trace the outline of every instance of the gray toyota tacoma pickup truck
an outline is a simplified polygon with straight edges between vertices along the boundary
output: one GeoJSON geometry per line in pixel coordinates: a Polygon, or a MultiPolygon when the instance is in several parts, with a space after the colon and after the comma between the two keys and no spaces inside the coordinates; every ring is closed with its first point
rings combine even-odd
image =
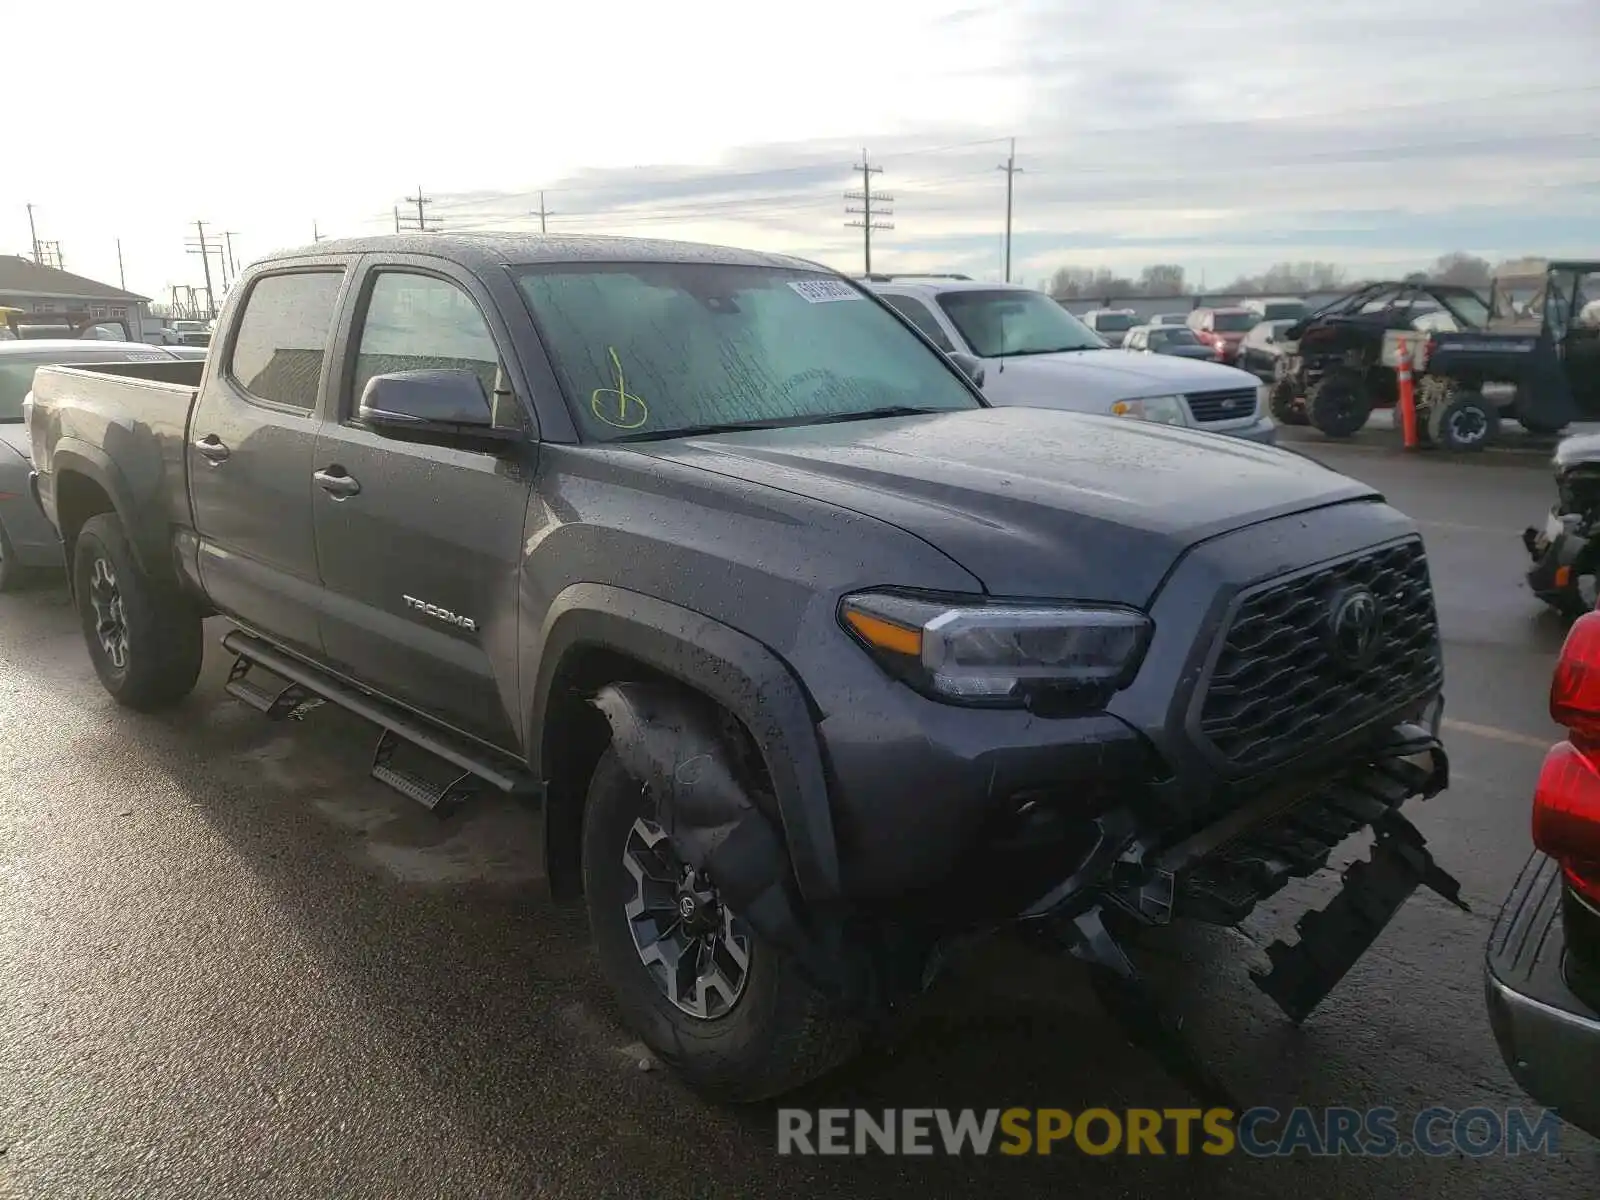
{"type": "Polygon", "coordinates": [[[41,370],[28,416],[38,499],[66,543],[75,602],[96,672],[117,702],[141,710],[177,704],[197,682],[204,616],[228,617],[229,692],[275,719],[336,702],[375,724],[374,776],[442,814],[491,787],[539,804],[551,891],[585,904],[600,967],[637,1034],[704,1093],[735,1101],[780,1094],[840,1063],[970,935],[1017,925],[1083,960],[1114,1017],[1197,1091],[1223,1092],[1123,949],[1141,928],[1185,919],[1231,925],[1362,829],[1376,836],[1326,908],[1303,916],[1294,941],[1273,943],[1256,983],[1295,1021],[1309,1014],[1419,885],[1457,895],[1400,807],[1447,785],[1438,730],[1443,669],[1427,562],[1416,528],[1369,488],[1292,454],[1135,420],[986,405],[971,375],[886,305],[836,273],[797,259],[680,244],[612,239],[434,236],[326,242],[257,262],[233,288],[206,362],[41,370]]]}

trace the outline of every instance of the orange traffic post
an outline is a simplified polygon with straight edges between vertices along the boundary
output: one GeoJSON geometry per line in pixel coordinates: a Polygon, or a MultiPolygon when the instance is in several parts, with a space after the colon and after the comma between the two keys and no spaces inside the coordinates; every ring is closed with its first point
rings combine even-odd
{"type": "Polygon", "coordinates": [[[1417,416],[1409,350],[1406,340],[1402,337],[1399,341],[1396,368],[1398,388],[1397,402],[1401,418],[1405,449],[1416,449],[1419,443],[1417,425],[1417,416]]]}

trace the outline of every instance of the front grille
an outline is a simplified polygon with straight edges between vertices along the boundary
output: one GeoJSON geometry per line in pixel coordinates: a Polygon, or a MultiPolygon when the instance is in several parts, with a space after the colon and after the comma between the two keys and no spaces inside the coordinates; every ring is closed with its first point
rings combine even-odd
{"type": "Polygon", "coordinates": [[[1194,420],[1199,423],[1211,423],[1254,416],[1258,397],[1254,387],[1187,394],[1186,399],[1194,420]]]}
{"type": "Polygon", "coordinates": [[[1314,742],[1340,735],[1410,699],[1436,690],[1442,679],[1435,609],[1422,542],[1413,538],[1270,585],[1246,597],[1236,611],[1202,701],[1200,731],[1227,760],[1240,767],[1261,767],[1291,756],[1314,742]],[[1330,636],[1334,599],[1359,584],[1375,596],[1380,613],[1376,648],[1364,665],[1349,666],[1336,652],[1330,636]]]}

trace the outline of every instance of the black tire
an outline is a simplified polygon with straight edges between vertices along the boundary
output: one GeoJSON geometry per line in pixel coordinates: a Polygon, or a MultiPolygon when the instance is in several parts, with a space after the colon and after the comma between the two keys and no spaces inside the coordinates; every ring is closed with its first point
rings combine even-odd
{"type": "Polygon", "coordinates": [[[589,786],[583,828],[582,855],[585,898],[593,941],[603,976],[614,991],[624,1021],[651,1050],[703,1095],[722,1102],[747,1103],[780,1095],[822,1075],[854,1054],[860,1043],[860,1023],[841,1016],[795,970],[790,959],[751,935],[746,978],[741,993],[728,1011],[711,1018],[694,1017],[674,1005],[645,966],[630,931],[625,905],[633,897],[635,884],[624,864],[624,852],[636,820],[653,816],[655,806],[638,781],[629,775],[614,751],[608,748],[597,764],[589,786]]]}
{"type": "Polygon", "coordinates": [[[1434,445],[1443,450],[1459,453],[1480,452],[1498,436],[1500,418],[1498,409],[1479,392],[1453,388],[1444,399],[1432,405],[1428,417],[1428,433],[1434,445]]]}
{"type": "Polygon", "coordinates": [[[119,519],[110,513],[90,517],[77,536],[73,558],[73,591],[90,657],[105,689],[119,704],[140,711],[152,711],[173,705],[194,689],[203,657],[202,623],[196,608],[176,589],[150,580],[137,563],[119,519]]]}
{"type": "Polygon", "coordinates": [[[1346,438],[1354,435],[1368,422],[1373,406],[1373,397],[1361,373],[1350,368],[1340,367],[1329,370],[1311,389],[1306,396],[1306,409],[1309,423],[1324,435],[1335,438],[1346,438]]]}
{"type": "Polygon", "coordinates": [[[1290,426],[1304,426],[1309,423],[1304,407],[1300,402],[1291,379],[1284,377],[1274,382],[1269,390],[1268,407],[1270,415],[1279,425],[1290,426]]]}
{"type": "Polygon", "coordinates": [[[1566,429],[1570,422],[1555,422],[1547,418],[1542,419],[1534,410],[1535,402],[1533,389],[1528,384],[1519,384],[1516,388],[1513,402],[1507,415],[1514,417],[1526,432],[1538,436],[1556,436],[1566,429]]]}

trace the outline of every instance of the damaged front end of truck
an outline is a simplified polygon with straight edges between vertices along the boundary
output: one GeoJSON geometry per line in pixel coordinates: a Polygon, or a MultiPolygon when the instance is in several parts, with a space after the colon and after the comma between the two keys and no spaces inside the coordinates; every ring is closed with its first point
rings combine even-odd
{"type": "Polygon", "coordinates": [[[789,861],[781,812],[763,778],[760,755],[727,713],[668,683],[607,684],[591,700],[608,721],[616,754],[653,800],[656,817],[682,863],[766,943],[789,955],[810,982],[843,1009],[879,1020],[935,976],[939,962],[974,936],[1022,925],[1084,962],[1109,1016],[1200,1099],[1229,1105],[1228,1090],[1188,1046],[1177,1015],[1139,972],[1124,947],[1146,929],[1184,920],[1234,927],[1287,884],[1327,869],[1339,845],[1364,832],[1372,838],[1368,856],[1349,865],[1331,902],[1299,918],[1296,942],[1269,945],[1270,970],[1252,972],[1257,985],[1295,1023],[1303,1021],[1338,984],[1419,886],[1465,909],[1458,883],[1434,862],[1422,835],[1400,810],[1408,800],[1432,798],[1449,784],[1448,760],[1437,733],[1443,703],[1435,699],[1414,717],[1363,738],[1339,769],[1230,791],[1206,816],[1174,822],[1179,806],[1158,780],[1101,804],[1093,818],[1063,823],[1061,797],[1039,796],[983,832],[956,884],[887,905],[810,904],[801,896],[789,861]]]}

